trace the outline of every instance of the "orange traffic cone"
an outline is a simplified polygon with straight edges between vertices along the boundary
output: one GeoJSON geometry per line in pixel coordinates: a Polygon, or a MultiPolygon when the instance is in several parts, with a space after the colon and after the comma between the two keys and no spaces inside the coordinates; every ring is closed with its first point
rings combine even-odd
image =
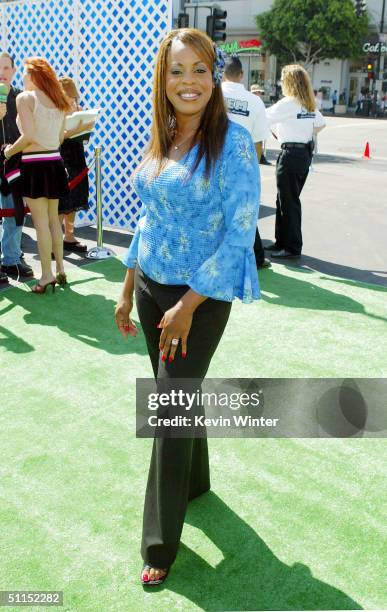
{"type": "Polygon", "coordinates": [[[370,159],[370,151],[369,142],[367,142],[364,150],[363,157],[364,158],[370,159]]]}

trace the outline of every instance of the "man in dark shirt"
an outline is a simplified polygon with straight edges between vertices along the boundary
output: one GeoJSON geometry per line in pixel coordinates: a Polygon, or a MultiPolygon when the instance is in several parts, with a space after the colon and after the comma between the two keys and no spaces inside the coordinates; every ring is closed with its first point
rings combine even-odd
{"type": "MultiPolygon", "coordinates": [[[[33,276],[32,268],[26,264],[22,257],[21,246],[22,226],[16,226],[15,216],[3,216],[3,228],[1,244],[1,263],[0,282],[7,282],[7,275],[19,277],[29,277],[33,276]]],[[[6,104],[0,104],[0,145],[7,144],[13,144],[18,138],[20,134],[16,124],[17,109],[16,108],[16,97],[21,91],[11,86],[12,81],[16,72],[13,58],[5,51],[0,54],[0,81],[9,87],[9,92],[6,104]]],[[[0,193],[0,199],[1,209],[8,213],[14,209],[13,199],[12,195],[6,196],[0,193]]]]}

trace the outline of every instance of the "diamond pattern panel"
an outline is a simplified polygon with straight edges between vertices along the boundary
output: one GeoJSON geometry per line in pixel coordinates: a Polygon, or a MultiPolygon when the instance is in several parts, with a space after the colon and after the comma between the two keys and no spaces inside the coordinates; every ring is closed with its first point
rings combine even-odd
{"type": "Polygon", "coordinates": [[[74,74],[75,69],[74,44],[74,0],[58,0],[47,2],[40,0],[22,2],[8,3],[3,7],[3,31],[5,31],[5,47],[15,58],[19,67],[18,76],[21,87],[22,63],[24,59],[34,56],[41,56],[49,61],[59,75],[67,73],[74,74]]]}
{"type": "MultiPolygon", "coordinates": [[[[140,158],[149,137],[151,118],[152,79],[155,56],[161,41],[171,27],[170,0],[24,0],[0,6],[2,29],[3,49],[8,49],[16,58],[19,65],[24,58],[34,55],[45,57],[53,66],[59,75],[70,75],[78,83],[83,107],[100,107],[102,111],[92,141],[86,150],[90,165],[93,155],[93,146],[98,145],[102,146],[103,174],[103,211],[104,225],[134,230],[137,222],[140,203],[130,184],[130,177],[140,158]]],[[[80,225],[95,221],[95,177],[93,169],[90,174],[90,210],[79,215],[80,225]]],[[[18,85],[21,86],[21,69],[18,74],[18,85]]]]}

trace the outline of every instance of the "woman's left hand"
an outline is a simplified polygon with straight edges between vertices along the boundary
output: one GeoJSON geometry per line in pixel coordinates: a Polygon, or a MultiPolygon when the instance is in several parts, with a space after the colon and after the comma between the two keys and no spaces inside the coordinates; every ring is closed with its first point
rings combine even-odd
{"type": "Polygon", "coordinates": [[[179,344],[181,345],[182,356],[185,358],[187,351],[187,338],[192,324],[193,314],[192,310],[180,302],[166,311],[158,326],[162,329],[160,338],[159,347],[162,352],[162,360],[165,361],[169,354],[169,361],[172,362],[179,344]],[[178,344],[172,344],[173,339],[179,339],[178,344]]]}

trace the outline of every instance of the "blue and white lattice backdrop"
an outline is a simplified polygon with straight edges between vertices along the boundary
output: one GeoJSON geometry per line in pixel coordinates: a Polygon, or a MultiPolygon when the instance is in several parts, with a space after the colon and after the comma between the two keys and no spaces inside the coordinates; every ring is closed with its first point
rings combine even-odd
{"type": "MultiPolygon", "coordinates": [[[[41,56],[51,63],[59,76],[72,76],[77,83],[84,108],[101,107],[102,112],[91,141],[87,148],[88,162],[92,161],[94,145],[103,146],[103,183],[104,225],[134,230],[138,218],[139,200],[130,185],[130,175],[140,158],[148,137],[151,118],[152,77],[155,57],[161,40],[172,27],[172,0],[16,0],[0,6],[2,50],[7,50],[15,57],[18,69],[16,84],[21,86],[22,62],[26,57],[41,56]]],[[[90,175],[90,210],[80,216],[81,223],[88,224],[95,220],[95,198],[94,171],[90,175]]]]}

